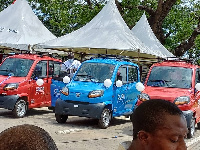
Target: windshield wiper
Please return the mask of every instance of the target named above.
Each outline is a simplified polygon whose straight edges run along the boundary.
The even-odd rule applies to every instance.
[[[81,76],[85,77],[91,81],[94,82],[98,82],[100,80],[95,79],[93,76],[86,74],[78,74],[75,76]]]
[[[0,69],[0,71],[8,71],[6,72],[10,71],[8,72],[13,72],[13,70],[5,69]]]
[[[89,76],[86,74],[76,74],[76,76]]]
[[[158,80],[159,79],[155,80],[149,80],[149,82],[157,82],[151,86],[162,86],[166,85],[169,86],[167,82],[172,82],[172,81],[160,79]]]

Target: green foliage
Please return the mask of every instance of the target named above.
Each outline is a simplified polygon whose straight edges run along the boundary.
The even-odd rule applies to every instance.
[[[11,4],[12,4],[13,0],[0,0],[0,11],[4,10],[6,8]]]
[[[171,33],[169,37],[166,40],[166,42],[165,47],[172,51],[175,47],[176,47],[183,41],[184,41],[190,37],[194,29],[198,23],[198,19],[197,15],[199,12],[197,9],[196,5],[194,5],[194,0],[192,0],[189,2],[187,1],[186,3],[182,1],[183,2],[177,2],[177,4],[173,6],[170,12],[166,18],[163,24],[163,29],[165,34]]]
[[[42,0],[38,0],[33,3],[33,0],[31,4],[31,5],[36,11],[37,9],[37,15],[39,18],[50,31],[57,36],[61,36],[71,32],[78,29],[83,26],[87,23],[102,9],[103,5],[99,5],[101,4],[97,2],[90,7],[83,2],[79,2],[76,0],[50,0],[52,1],[45,0],[47,1]]]
[[[121,2],[121,6],[122,10],[121,14],[126,23],[129,27],[131,30],[132,28],[139,20],[143,13],[143,12],[138,9],[137,7],[140,2],[140,0],[124,0]]]

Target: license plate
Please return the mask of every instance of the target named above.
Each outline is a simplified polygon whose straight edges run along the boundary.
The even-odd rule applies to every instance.
[[[79,105],[74,105],[75,108],[79,107],[77,106]]]

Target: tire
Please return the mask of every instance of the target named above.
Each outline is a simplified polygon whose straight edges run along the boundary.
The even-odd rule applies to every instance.
[[[105,108],[105,110],[104,108],[101,114],[100,118],[98,122],[99,127],[103,129],[105,129],[110,125],[111,119],[111,114],[109,109]]]
[[[58,123],[65,123],[67,121],[68,117],[67,115],[61,115],[55,114],[56,120]]]
[[[27,105],[26,101],[22,100],[24,99],[19,99],[16,103],[12,112],[13,112],[13,115],[17,118],[22,118],[26,115],[27,109]]]
[[[190,128],[189,126],[188,131],[187,138],[189,139],[194,137],[195,131],[195,118],[192,118],[190,124]]]
[[[197,123],[197,128],[200,129],[200,122]]]

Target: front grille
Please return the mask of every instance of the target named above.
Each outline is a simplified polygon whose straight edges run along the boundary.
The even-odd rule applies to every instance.
[[[84,102],[76,101],[66,100],[66,102],[74,104],[78,104],[87,105],[90,103],[88,102]]]

